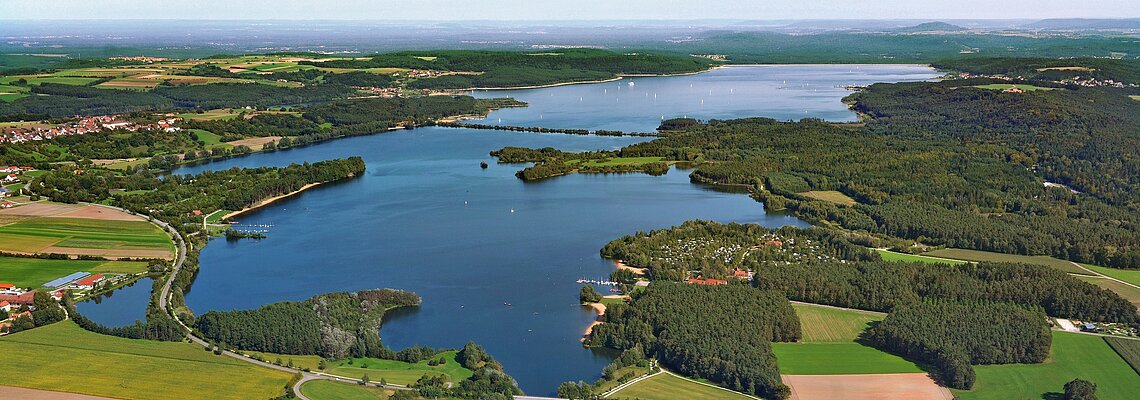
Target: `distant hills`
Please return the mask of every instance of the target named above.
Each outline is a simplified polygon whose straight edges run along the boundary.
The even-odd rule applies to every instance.
[[[1140,19],[1085,19],[1074,18],[1070,19],[1045,19],[1022,26],[1024,28],[1035,29],[1058,30],[1108,29],[1140,29]]]
[[[968,30],[966,28],[952,24],[938,21],[940,22],[927,22],[912,26],[894,29],[892,32],[901,33],[936,32],[955,32]]]

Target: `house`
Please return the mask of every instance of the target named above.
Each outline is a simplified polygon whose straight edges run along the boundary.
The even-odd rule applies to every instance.
[[[1099,327],[1092,323],[1086,322],[1081,326],[1081,330],[1087,332],[1096,332],[1101,331]]]
[[[779,247],[783,245],[782,241],[778,240],[772,240],[767,242],[763,245],[768,246],[772,246]]]
[[[5,301],[15,306],[26,305],[32,305],[34,302],[34,295],[37,291],[30,291],[18,295],[0,294],[0,301]]]
[[[105,279],[104,275],[100,274],[95,274],[76,281],[72,284],[78,289],[83,290],[90,290],[94,288],[96,284],[104,280]]]
[[[0,198],[12,196],[13,195],[12,191],[6,188],[0,188]]]
[[[0,311],[4,312],[3,313],[6,318],[8,312],[10,312],[13,307],[8,301],[0,301]]]
[[[736,268],[733,272],[733,276],[736,278],[751,280],[753,277],[753,272],[745,270],[737,269]]]
[[[724,285],[728,284],[728,281],[719,279],[715,279],[709,278],[710,279],[696,278],[688,278],[684,280],[686,283],[702,285]]]
[[[197,209],[192,211],[192,214],[196,216],[200,216],[202,215],[202,211]]]
[[[12,208],[14,205],[14,203],[7,201],[3,201],[5,202],[0,203],[0,209],[5,209]]]
[[[15,290],[16,288],[14,284],[10,283],[0,283],[0,292],[16,291]]]
[[[3,178],[3,182],[15,182],[19,180],[19,178],[14,174],[9,174]]]

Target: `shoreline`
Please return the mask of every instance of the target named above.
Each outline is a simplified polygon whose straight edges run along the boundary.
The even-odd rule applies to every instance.
[[[597,315],[595,319],[585,330],[582,337],[580,338],[580,342],[584,343],[587,338],[591,335],[594,328],[595,327],[604,323],[602,320],[607,309],[605,305],[601,303],[583,303],[583,306],[590,307],[595,311]]]
[[[680,73],[670,74],[618,74],[612,78],[601,80],[565,82],[538,85],[534,85],[511,87],[482,87],[463,89],[461,91],[471,92],[472,91],[501,91],[514,90],[537,89],[572,85],[585,84],[590,84],[614,82],[627,78],[640,77],[661,77],[684,76],[695,75],[713,71],[727,66],[725,65],[718,65],[705,70]]]
[[[255,204],[240,210],[231,212],[224,215],[220,220],[226,220],[231,218],[260,208],[282,199],[296,195],[304,191],[323,184],[327,182],[319,182],[317,183],[310,183],[303,186],[299,189],[292,192],[264,199]]]
[[[629,270],[635,274],[643,276],[646,272],[646,268],[639,268],[630,266],[622,261],[624,260],[616,259],[612,260],[617,268],[618,269],[622,269]]]

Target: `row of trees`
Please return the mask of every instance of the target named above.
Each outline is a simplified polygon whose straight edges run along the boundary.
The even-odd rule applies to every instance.
[[[1061,271],[1042,266],[1005,263],[986,263],[953,265],[868,261],[854,263],[824,262],[782,265],[758,270],[754,282],[757,288],[781,291],[793,300],[869,310],[888,311],[900,306],[919,303],[925,298],[962,302],[1001,302],[1017,304],[1026,307],[1041,307],[1051,316],[1086,320],[1134,323],[1138,322],[1136,306],[1114,293],[1077,279]]]
[[[771,341],[797,341],[801,336],[799,320],[787,300],[778,292],[759,290],[743,285],[709,286],[664,282],[656,282],[629,305],[613,305],[606,311],[605,323],[595,327],[589,339],[589,345],[620,349],[643,348],[648,355],[653,355],[668,367],[687,375],[711,380],[735,390],[770,398],[785,398],[791,394],[788,387],[781,382],[775,357],[771,350]]]
[[[986,364],[1040,363],[1048,357],[1052,339],[1045,313],[1040,307],[1026,308],[1010,304],[994,303],[977,303],[926,302],[896,307],[882,322],[865,332],[864,339],[874,346],[935,368],[943,384],[953,388],[967,390],[972,388],[975,378],[971,365]]]

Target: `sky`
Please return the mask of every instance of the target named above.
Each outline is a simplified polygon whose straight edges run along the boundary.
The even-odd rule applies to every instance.
[[[1140,18],[1138,0],[967,0],[945,1],[909,0],[417,0],[0,0],[0,19],[282,19],[305,20],[323,19],[340,20],[513,20],[585,20],[742,19],[768,20],[785,19],[1032,19],[1055,18]]]

